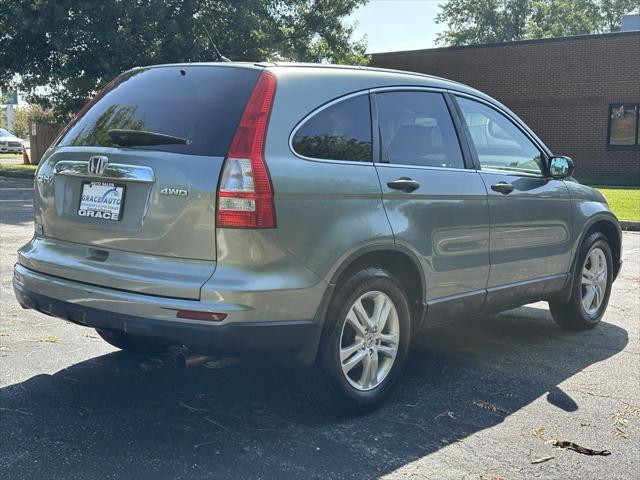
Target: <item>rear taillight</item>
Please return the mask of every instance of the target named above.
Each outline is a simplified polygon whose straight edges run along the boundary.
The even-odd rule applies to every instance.
[[[216,226],[223,228],[274,228],[276,223],[272,185],[264,158],[264,146],[267,128],[276,87],[275,77],[263,70],[249,99],[239,123],[223,167],[218,192]]]

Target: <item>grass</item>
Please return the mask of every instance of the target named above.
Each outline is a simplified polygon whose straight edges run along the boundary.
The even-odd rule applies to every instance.
[[[581,176],[575,178],[579,183],[597,188],[624,187],[631,188],[631,189],[640,187],[637,180],[633,178],[629,179],[611,178],[606,178],[586,177]]]
[[[11,159],[18,158],[22,155],[18,154],[10,153],[0,153],[0,158],[4,158]]]
[[[33,178],[37,165],[28,165],[18,164],[4,163],[0,163],[0,176],[10,177],[29,178]]]
[[[610,208],[619,220],[633,221],[640,222],[640,188],[618,187],[595,187],[605,195],[609,203]]]

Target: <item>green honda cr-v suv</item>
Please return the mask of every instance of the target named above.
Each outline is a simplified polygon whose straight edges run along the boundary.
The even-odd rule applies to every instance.
[[[181,345],[185,364],[217,354],[265,356],[302,368],[303,384],[315,399],[334,409],[351,411],[372,409],[386,397],[398,379],[414,332],[435,323],[546,299],[554,319],[565,329],[593,328],[601,319],[621,263],[621,230],[603,195],[572,180],[573,161],[553,154],[508,108],[472,88],[439,78],[396,71],[320,65],[215,63],[170,65],[131,69],[114,80],[68,125],[40,163],[35,182],[35,235],[19,252],[13,283],[20,304],[96,330],[107,342],[125,350],[150,352]]]

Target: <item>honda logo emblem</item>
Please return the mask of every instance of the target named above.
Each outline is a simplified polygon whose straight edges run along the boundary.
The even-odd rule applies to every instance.
[[[108,157],[104,156],[93,156],[89,158],[88,167],[88,173],[93,174],[101,175],[104,171],[108,164]]]

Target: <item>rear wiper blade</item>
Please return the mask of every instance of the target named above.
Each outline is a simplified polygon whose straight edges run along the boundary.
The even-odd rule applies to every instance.
[[[110,129],[107,133],[111,141],[115,144],[122,146],[138,146],[187,144],[187,140],[184,138],[148,131],[124,129]]]

